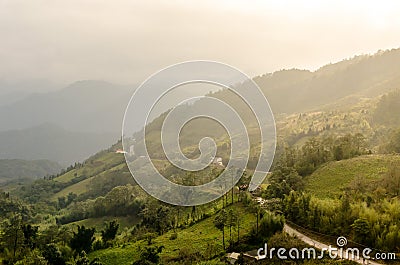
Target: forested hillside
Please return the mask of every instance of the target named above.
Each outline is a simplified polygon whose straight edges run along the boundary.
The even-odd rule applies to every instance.
[[[259,190],[252,194],[247,190],[259,149],[258,131],[247,112],[240,104],[234,106],[245,116],[252,145],[251,158],[244,176],[230,191],[217,200],[204,205],[192,207],[172,206],[152,198],[136,184],[126,164],[120,141],[83,161],[74,163],[61,172],[19,185],[9,192],[1,192],[0,217],[2,224],[0,236],[0,256],[4,264],[134,264],[225,264],[225,257],[228,252],[252,253],[266,242],[272,246],[303,247],[304,243],[282,232],[285,222],[298,226],[329,245],[339,236],[345,235],[354,246],[374,248],[374,252],[381,251],[399,253],[400,225],[400,168],[400,129],[398,104],[399,100],[397,73],[393,68],[399,61],[399,50],[393,50],[370,56],[362,56],[324,67],[315,72],[293,70],[283,71],[254,79],[277,93],[270,103],[276,112],[286,104],[292,105],[287,114],[281,113],[276,115],[278,143],[275,160],[271,172]],[[183,185],[198,185],[214,179],[225,167],[213,163],[202,172],[185,172],[168,163],[159,144],[160,128],[166,112],[146,127],[151,156],[156,167],[170,180]],[[230,142],[224,130],[219,126],[204,120],[198,120],[183,130],[181,142],[184,153],[192,158],[199,156],[198,140],[205,136],[213,137],[217,141],[218,153],[225,165],[229,156]],[[236,98],[224,90],[211,94],[234,105]],[[322,262],[329,264],[354,264],[349,261],[332,260],[326,257]],[[316,261],[291,261],[287,264],[320,264]],[[274,264],[284,264],[279,260],[273,260]],[[290,92],[292,97],[282,98]]]

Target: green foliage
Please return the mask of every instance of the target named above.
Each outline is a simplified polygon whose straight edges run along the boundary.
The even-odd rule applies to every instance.
[[[66,226],[60,227],[56,225],[51,225],[39,234],[38,241],[40,245],[45,245],[57,242],[63,245],[69,244],[71,240],[72,236],[72,229]]]
[[[281,215],[276,215],[270,212],[265,212],[261,220],[259,227],[259,232],[264,238],[268,238],[275,234],[276,233],[282,231],[284,224],[284,219]]]
[[[148,265],[159,264],[160,257],[159,255],[162,251],[165,248],[162,246],[157,246],[159,247],[154,246],[150,246],[148,247],[143,247],[145,248],[139,250],[140,256],[139,255],[139,260],[135,261],[132,265]]]
[[[214,220],[214,224],[216,228],[222,232],[222,239],[224,250],[225,248],[225,226],[228,219],[227,212],[226,213],[225,209],[222,209],[217,215]]]
[[[79,253],[80,251],[90,252],[94,238],[95,229],[93,228],[87,228],[84,226],[78,226],[78,231],[73,233],[73,236],[70,242],[70,245],[73,250]]]
[[[22,187],[20,191],[20,197],[24,199],[26,201],[30,203],[38,203],[38,202],[47,200],[49,197],[49,195],[53,194],[61,190],[70,184],[68,183],[62,183],[47,179],[40,179],[35,181],[31,184]]]
[[[114,220],[106,224],[104,230],[101,231],[102,240],[105,242],[107,242],[115,239],[116,236],[119,228],[119,225],[116,220]]]
[[[22,251],[24,240],[25,240],[24,235],[22,228],[22,216],[19,214],[12,214],[9,218],[4,220],[2,224],[1,243],[1,249],[3,250],[7,249],[10,253],[10,260],[13,261],[17,260],[18,256],[23,254]]]
[[[304,187],[304,183],[303,179],[297,172],[294,168],[283,168],[278,167],[272,174],[269,179],[269,184],[267,188],[263,193],[263,197],[270,199],[273,198],[278,198],[283,199],[285,195],[289,194],[289,192],[293,190],[296,191],[301,191]]]
[[[286,233],[280,232],[273,234],[267,241],[268,245],[277,249],[279,248],[283,248],[287,249],[294,248],[301,249],[305,247],[309,247],[305,243],[298,239],[294,237],[290,236]]]
[[[171,234],[170,239],[170,240],[174,240],[178,238],[178,233],[175,232]]]
[[[81,165],[79,164],[75,167],[61,175],[54,178],[55,181],[65,183],[71,182],[74,178],[78,178],[81,176],[95,176],[107,170],[122,164],[124,164],[124,157],[118,154],[115,154],[114,149],[121,148],[121,144],[120,142],[115,146],[109,149],[111,150],[106,150],[99,152],[88,159]]]
[[[102,265],[98,258],[94,258],[91,262],[89,259],[85,251],[81,251],[77,257],[69,264],[72,265]]]
[[[45,258],[49,265],[65,265],[66,263],[62,256],[62,254],[56,244],[49,244],[45,246],[42,252],[44,258]]]
[[[14,263],[12,264],[15,265],[49,265],[49,264],[41,254],[39,250],[38,249],[34,249],[34,250],[26,252],[23,257]],[[3,264],[6,265],[8,261],[7,260],[3,260]]]
[[[180,249],[184,246],[190,250],[201,250],[198,255],[199,260],[212,259],[218,258],[223,256],[223,250],[221,236],[221,231],[214,226],[214,221],[215,215],[212,215],[193,224],[193,225],[170,230],[162,235],[152,234],[155,236],[152,240],[153,246],[164,246],[165,248],[160,255],[162,261],[171,261],[171,263],[178,262]],[[141,246],[141,250],[148,245],[144,237],[136,241],[131,241],[127,244],[122,246],[115,246],[111,248],[95,251],[90,254],[90,257],[99,257],[102,262],[106,265],[120,264],[121,265],[129,265],[139,257],[138,247]],[[228,212],[230,208],[234,208],[240,218],[240,238],[243,239],[249,234],[256,220],[254,214],[250,212],[249,208],[240,203],[236,203],[226,208]],[[176,232],[179,236],[174,240],[170,240],[171,235]],[[225,226],[225,234],[229,233],[228,226]],[[213,261],[210,264],[220,264],[219,262]],[[187,254],[191,255],[190,251],[181,254]],[[235,233],[235,238],[238,231],[234,229]],[[209,209],[210,205],[205,206]],[[210,263],[205,262],[204,265]]]
[[[308,176],[314,172],[324,164],[331,161],[337,161],[359,156],[366,153],[365,142],[364,136],[360,134],[348,135],[334,138],[330,137],[321,139],[317,138],[310,138],[300,149],[295,147],[294,148],[286,147],[280,157],[279,161],[275,167],[273,172],[269,179],[269,185],[263,195],[266,198],[279,198],[281,199],[291,191],[302,191],[305,185],[303,177]]]
[[[22,229],[24,237],[24,245],[29,248],[32,249],[36,248],[35,247],[37,236],[38,230],[38,226],[33,226],[30,224],[24,224],[23,226],[22,224]]]
[[[305,143],[299,151],[293,153],[296,156],[287,162],[288,166],[295,161],[293,166],[301,176],[306,176],[311,174],[321,165],[327,162],[336,160],[337,161],[362,155],[367,153],[365,146],[365,137],[360,134],[353,135],[349,134],[344,136],[336,138],[326,138],[322,139],[312,138]]]
[[[171,207],[161,204],[154,203],[153,201],[148,201],[144,206],[140,212],[140,216],[142,217],[143,223],[145,226],[153,230],[161,235],[169,228],[173,227],[174,215],[172,211]]]
[[[353,229],[354,233],[354,237],[356,241],[360,243],[365,245],[369,245],[373,242],[371,242],[370,234],[371,228],[369,222],[365,219],[356,219],[352,225],[351,226]]]
[[[8,217],[9,215],[13,215],[16,213],[20,214],[23,219],[25,220],[30,218],[32,214],[31,209],[32,208],[27,205],[21,200],[17,198],[11,197],[9,192],[2,192],[0,189],[0,217]]]
[[[69,205],[62,216],[58,217],[58,223],[65,224],[89,218],[94,218],[106,216],[126,216],[128,215],[133,216],[138,214],[142,208],[143,192],[136,186],[129,185],[116,187],[104,197],[99,197],[94,200],[80,201]]]
[[[397,251],[400,237],[400,201],[396,199],[389,201],[385,199],[370,202],[370,206],[367,202],[345,193],[341,199],[342,200],[318,199],[307,194],[292,192],[284,199],[284,206],[286,217],[297,224],[317,232],[330,236],[334,238],[340,235],[349,235],[349,239],[361,244],[371,247],[388,251]]]
[[[149,199],[132,180],[123,158],[110,150],[99,153],[81,164],[73,165],[60,175],[36,181],[19,192],[27,202],[35,204],[35,214],[41,206],[52,215],[36,214],[33,220],[41,225],[41,232],[37,237],[34,226],[25,225],[29,215],[25,214],[18,226],[16,259],[40,249],[47,260],[59,257],[59,253],[64,253],[63,242],[69,242],[75,252],[91,251],[93,242],[97,242],[93,253],[79,255],[71,264],[87,264],[97,256],[106,264],[156,264],[162,261],[182,263],[219,264],[218,261],[200,262],[222,256],[225,240],[229,239],[229,248],[240,248],[250,242],[261,242],[271,238],[276,246],[284,244],[298,244],[282,235],[275,237],[274,232],[282,230],[283,217],[270,212],[265,212],[259,207],[251,207],[253,198],[244,191],[241,197],[242,202],[220,210],[221,200],[202,207],[174,207]],[[368,122],[370,116],[362,105],[363,109],[352,110],[348,113],[334,111],[296,114],[297,117],[287,116],[283,119],[285,128],[279,127],[278,131],[283,140],[294,145],[282,149],[281,159],[275,166],[266,190],[263,196],[283,204],[275,208],[283,211],[287,218],[315,231],[332,235],[347,234],[355,241],[390,250],[399,245],[399,222],[400,218],[398,196],[398,168],[388,168],[389,162],[398,162],[394,156],[363,156],[369,152],[367,144],[380,142],[384,129],[375,131]],[[218,128],[210,130],[213,126],[200,122],[197,127],[202,129],[183,132],[184,151],[191,157],[198,155],[196,138],[204,136],[203,132],[211,131],[210,135],[217,138],[217,145],[225,151],[229,150],[229,143]],[[175,181],[191,185],[213,179],[219,170],[211,167],[205,174],[185,174],[167,165],[161,153],[157,153],[157,165]],[[124,216],[135,217],[143,221],[133,228],[124,230],[116,239],[119,224],[111,220],[100,234],[104,242],[115,240],[111,245],[102,244],[99,238],[95,241],[94,229],[84,228],[98,225],[104,217],[111,218]],[[0,209],[8,218],[12,212],[29,212],[28,207],[11,199],[3,198]],[[75,224],[68,224],[75,221],[80,225],[70,240],[68,233],[54,226],[54,213],[57,213],[57,223],[68,230]],[[385,152],[396,152],[400,137],[398,131],[390,139]],[[309,72],[295,71],[277,74],[293,76],[295,81],[300,76],[309,82]],[[149,127],[151,141],[157,136],[160,123],[156,122]],[[1,246],[13,246],[3,242],[13,242],[6,237],[13,233],[3,233]],[[256,152],[252,150],[250,168],[255,165]],[[153,141],[150,147],[159,152],[157,142]],[[226,196],[222,200],[225,207],[231,199]],[[304,189],[313,193],[318,197],[303,193]],[[166,246],[163,251],[159,250],[158,245]],[[370,137],[376,131],[375,140]],[[272,200],[268,200],[267,207],[272,204]],[[362,135],[357,131],[368,132]],[[213,95],[219,97],[220,93]]]

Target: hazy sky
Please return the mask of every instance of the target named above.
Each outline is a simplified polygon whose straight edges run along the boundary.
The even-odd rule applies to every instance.
[[[156,71],[171,64],[194,59],[206,59],[220,61],[235,66],[252,76],[285,68],[298,68],[315,69],[327,63],[350,57],[356,54],[371,53],[381,49],[400,47],[400,1],[252,1],[166,1],[54,0],[0,0],[0,80],[43,79],[62,84],[84,79],[98,79],[121,83],[138,83]]]

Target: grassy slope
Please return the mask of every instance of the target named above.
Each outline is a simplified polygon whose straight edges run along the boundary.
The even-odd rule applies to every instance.
[[[85,193],[88,189],[88,187],[87,187],[90,183],[90,181],[95,177],[91,177],[89,178],[84,180],[70,186],[53,195],[51,198],[53,200],[57,200],[58,197],[65,197],[71,192],[77,194],[75,195],[79,195]]]
[[[69,186],[57,193],[52,196],[52,200],[57,200],[58,197],[67,196],[70,192],[74,193],[78,195],[82,194],[88,191],[90,183],[93,180],[97,177],[107,176],[107,174],[111,174],[115,172],[121,170],[125,167],[125,163],[123,163],[116,166],[101,172],[100,173],[88,178],[81,181],[70,186]],[[122,155],[115,154],[115,156],[120,156]]]
[[[310,176],[306,178],[306,190],[320,198],[334,197],[340,194],[343,188],[347,187],[356,177],[363,177],[370,181],[379,180],[382,176],[382,174],[386,172],[389,165],[394,162],[400,163],[400,155],[369,155],[341,161],[328,163],[320,168]]]
[[[361,133],[369,139],[374,133],[371,122],[371,109],[375,109],[377,98],[373,99],[362,99],[348,107],[344,107],[333,103],[330,110],[324,109],[317,111],[299,114],[299,113],[286,116],[280,116],[277,120],[277,126],[278,136],[286,138],[293,144],[297,146],[301,146],[309,139],[317,134],[320,136],[339,135],[345,135],[349,133]],[[290,140],[290,135],[305,134],[310,130],[314,133],[311,135],[305,135],[293,141]]]
[[[70,181],[75,178],[83,175],[87,177],[91,177],[119,164],[124,163],[124,156],[121,154],[117,154],[112,151],[102,151],[86,161],[84,166],[80,168],[74,169],[54,179],[54,180],[65,183]]]
[[[183,246],[194,251],[196,250],[202,253],[207,250],[207,243],[214,242],[218,249],[222,250],[222,232],[216,229],[213,223],[215,217],[212,216],[190,227],[178,231],[178,237],[174,240],[169,240],[173,230],[161,236],[157,237],[154,241],[154,245],[161,245],[165,247],[161,255],[165,259],[176,258]],[[137,259],[139,255],[138,250],[139,246],[143,247],[146,246],[146,242],[142,241],[137,241],[126,245],[93,252],[90,255],[91,258],[98,257],[104,265],[119,264],[119,265],[130,264]],[[240,215],[242,219],[240,234],[243,235],[249,232],[255,222],[255,215],[248,212],[245,207],[239,204],[235,204],[235,209],[241,213]],[[225,231],[226,241],[229,239],[229,230],[227,227]],[[236,235],[236,230],[233,230],[233,234]]]

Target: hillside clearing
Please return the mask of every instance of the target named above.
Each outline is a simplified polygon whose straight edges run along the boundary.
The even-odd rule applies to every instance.
[[[322,166],[310,176],[306,177],[306,191],[320,198],[333,198],[339,196],[344,188],[348,187],[351,182],[357,177],[361,177],[369,181],[375,181],[381,179],[382,175],[386,172],[391,163],[400,163],[400,155],[368,155],[346,160],[330,162]]]

